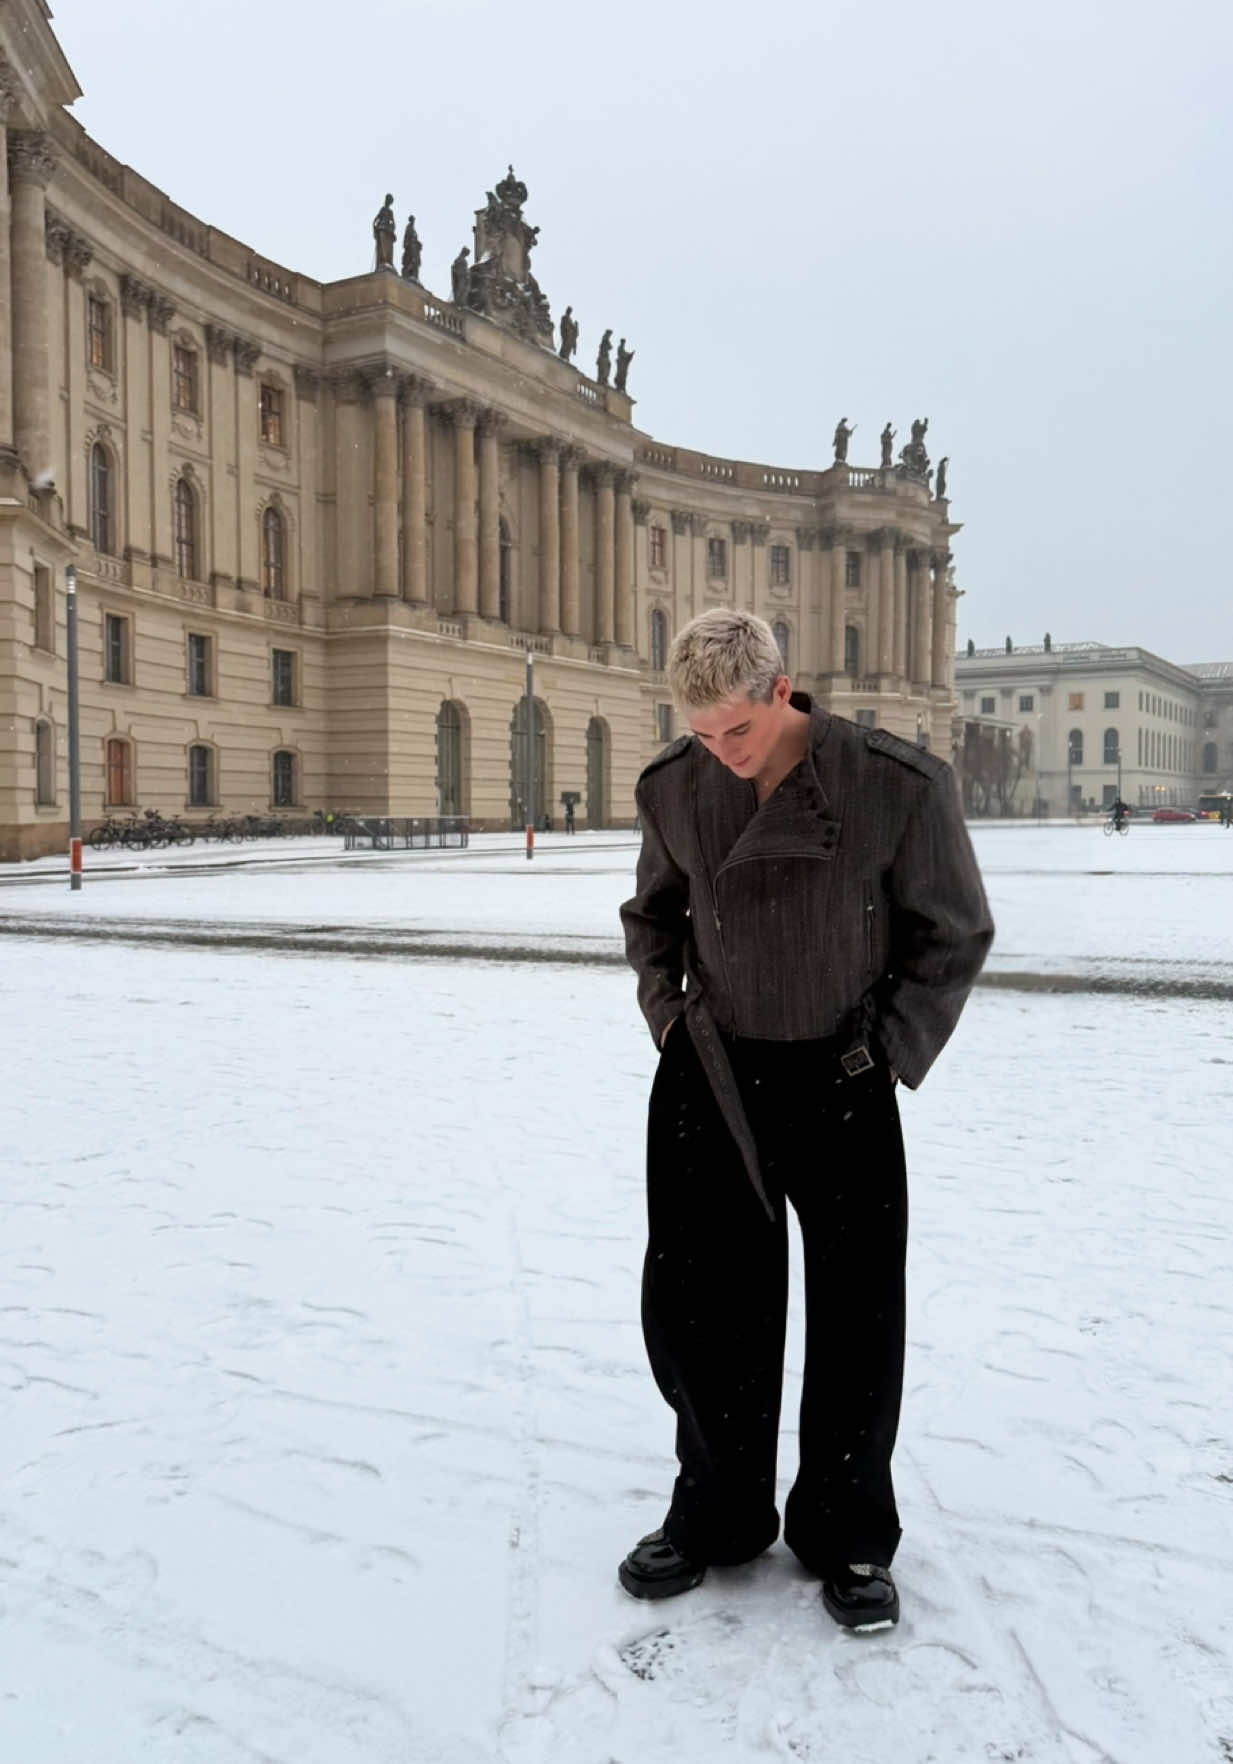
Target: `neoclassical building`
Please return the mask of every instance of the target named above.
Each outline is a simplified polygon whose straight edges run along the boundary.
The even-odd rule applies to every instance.
[[[449,298],[424,287],[413,237],[396,269],[392,209],[382,206],[364,273],[325,285],[272,262],[189,213],[94,142],[68,113],[80,91],[39,0],[10,0],[0,10],[0,284],[0,482],[0,857],[62,849],[68,832],[64,569],[76,565],[79,606],[83,817],[87,826],[115,807],[195,814],[324,808],[404,815],[465,814],[481,828],[520,822],[525,790],[525,656],[533,654],[537,815],[577,791],[580,826],[629,823],[638,770],[674,729],[663,667],[679,624],[713,604],[754,608],[773,623],[794,680],[836,711],[950,752],[954,695],[950,505],[934,492],[921,422],[893,464],[887,426],[879,465],[849,466],[844,424],[826,470],[750,464],[678,448],[639,431],[625,383],[630,358],[605,335],[593,375],[574,364],[577,327],[567,311],[559,346],[547,299],[529,267],[537,230],[525,220],[526,190],[510,170],[474,217],[474,260],[455,259]]]

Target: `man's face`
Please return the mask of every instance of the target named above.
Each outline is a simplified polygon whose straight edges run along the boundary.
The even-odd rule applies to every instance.
[[[763,770],[784,729],[784,711],[790,697],[790,686],[787,676],[776,679],[770,703],[753,701],[747,695],[735,696],[689,712],[688,725],[707,750],[739,777],[752,780]]]

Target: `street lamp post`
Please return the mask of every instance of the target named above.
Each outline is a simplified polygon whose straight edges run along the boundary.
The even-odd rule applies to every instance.
[[[525,785],[525,823],[526,857],[529,862],[533,859],[534,849],[535,762],[534,713],[533,652],[528,649],[526,659],[525,708],[526,746]]]

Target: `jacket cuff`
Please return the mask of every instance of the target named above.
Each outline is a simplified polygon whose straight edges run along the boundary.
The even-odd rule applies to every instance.
[[[680,994],[679,1000],[670,1000],[658,1006],[647,1015],[648,1026],[657,1049],[662,1049],[664,1036],[668,1026],[684,1013],[684,995]]]

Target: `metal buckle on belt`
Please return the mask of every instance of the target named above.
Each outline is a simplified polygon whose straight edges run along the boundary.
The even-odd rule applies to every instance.
[[[875,1063],[866,1045],[862,1043],[855,1046],[839,1058],[841,1065],[847,1077],[857,1077],[872,1069]]]

